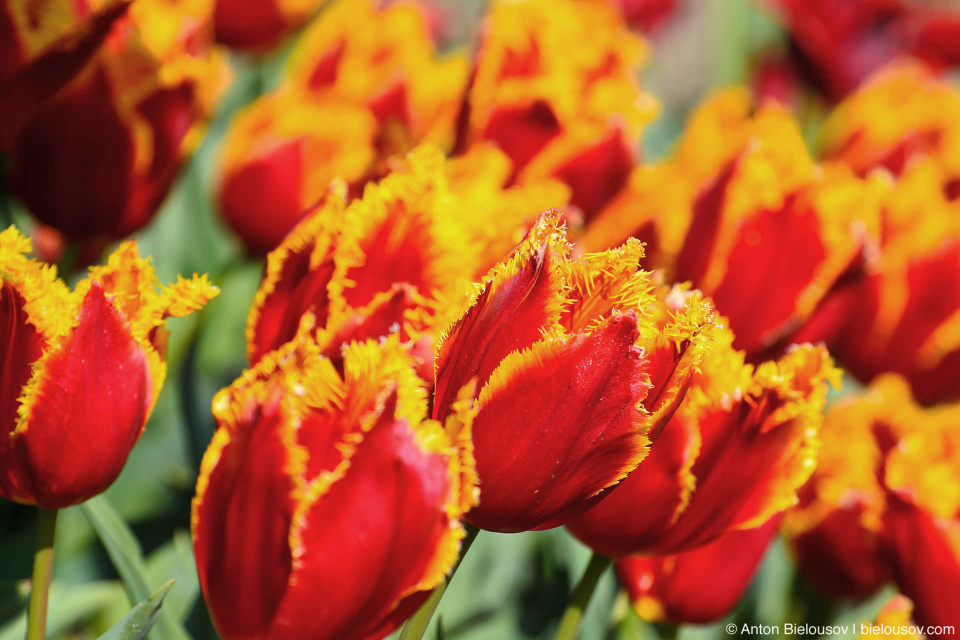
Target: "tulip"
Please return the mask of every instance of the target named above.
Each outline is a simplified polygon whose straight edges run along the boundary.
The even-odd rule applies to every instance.
[[[569,531],[597,552],[615,557],[641,553],[675,554],[699,548],[733,531],[755,528],[797,502],[797,491],[810,476],[816,461],[818,438],[828,382],[837,383],[839,376],[824,348],[807,345],[794,347],[778,361],[767,361],[755,368],[742,364],[742,355],[729,348],[729,335],[717,348],[707,354],[686,398],[640,466],[590,510],[568,523]]]
[[[448,330],[438,349],[433,417],[441,420],[451,413],[461,388],[473,384],[478,391],[478,410],[473,434],[478,473],[483,490],[482,502],[468,514],[468,520],[482,529],[511,532],[559,526],[603,491],[623,479],[645,457],[649,438],[654,438],[680,402],[713,329],[713,310],[695,293],[655,285],[652,275],[638,269],[643,247],[635,241],[615,250],[571,260],[559,212],[545,213],[514,253],[488,273],[477,295]]]
[[[956,605],[960,593],[960,466],[960,403],[925,410],[919,417],[904,425],[911,428],[887,457],[885,482],[891,493],[884,519],[882,535],[889,552],[892,573],[899,588],[915,605],[914,618],[921,626],[950,627],[939,632],[928,630],[928,638],[954,638],[960,618]]]
[[[824,123],[820,143],[823,157],[843,162],[860,175],[865,175],[875,168],[883,168],[899,177],[916,162],[932,160],[941,168],[946,179],[945,192],[950,192],[950,182],[960,179],[960,158],[956,151],[960,142],[960,92],[951,84],[920,64],[900,62],[875,74],[857,91],[851,94],[834,109]]]
[[[218,42],[231,48],[256,53],[266,52],[279,44],[282,39],[307,22],[314,13],[324,4],[326,0],[305,0],[294,2],[287,0],[216,0],[214,12],[215,37]]]
[[[746,590],[778,529],[780,518],[774,518],[757,528],[726,533],[715,541],[694,550],[674,555],[658,556],[631,556],[618,560],[615,565],[618,577],[640,617],[651,622],[668,622],[676,624],[706,624],[722,619],[734,609]]]
[[[360,181],[365,175],[375,155],[373,144],[376,122],[366,109],[357,106],[316,104],[295,91],[281,91],[258,99],[238,113],[225,137],[220,164],[219,206],[224,219],[250,252],[263,254],[278,246],[299,220],[302,214],[322,197],[331,181],[338,177],[350,183]]]
[[[616,10],[598,2],[526,0],[496,3],[489,16],[469,92],[458,145],[462,150],[481,140],[493,142],[512,159],[518,182],[539,181],[552,176],[572,187],[571,201],[588,220],[625,185],[634,164],[633,155],[644,125],[657,114],[654,101],[640,91],[636,81],[637,67],[644,54],[644,43],[631,34]],[[582,33],[592,33],[595,37],[583,38]]]
[[[886,492],[881,483],[884,474],[886,455],[900,437],[902,417],[892,422],[891,417],[902,416],[913,403],[909,390],[901,379],[889,376],[878,380],[866,397],[854,397],[826,412],[818,467],[800,494],[800,502],[785,518],[785,528],[801,574],[820,592],[832,598],[860,600],[870,597],[892,578],[880,537],[883,515],[887,503]]]
[[[84,66],[104,40],[113,22],[125,12],[129,4],[128,0],[116,0],[48,3],[31,0],[5,0],[0,6],[0,33],[6,34],[0,43],[0,151],[8,147],[15,132],[43,100],[69,82]]]
[[[935,7],[905,0],[854,0],[839,6],[828,0],[766,0],[788,30],[798,67],[806,71],[807,79],[826,98],[836,101],[855,90],[866,77],[885,64],[901,55],[914,56],[934,68],[941,69],[960,63],[960,49],[957,45],[957,37],[960,32],[960,13],[951,7]]]
[[[148,262],[138,256],[134,242],[123,243],[111,256],[106,266],[95,267],[72,291],[56,277],[55,269],[25,256],[31,243],[12,227],[0,234],[0,274],[2,282],[4,332],[7,336],[3,370],[4,390],[1,419],[5,437],[0,437],[0,495],[8,500],[53,509],[78,504],[106,490],[120,473],[154,406],[165,376],[166,317],[185,317],[218,293],[204,277],[182,280],[158,293],[156,276]]]
[[[449,570],[457,557],[464,530],[459,518],[476,500],[475,476],[470,455],[470,402],[464,397],[444,424],[427,419],[427,390],[414,374],[412,361],[396,341],[354,343],[344,349],[342,375],[321,353],[318,345],[301,332],[295,339],[267,355],[214,398],[213,409],[218,427],[202,462],[193,509],[193,539],[201,588],[219,634],[223,639],[375,639],[385,637],[416,609]]]
[[[277,246],[305,211],[322,197],[332,179],[338,177],[347,182],[356,196],[366,182],[387,174],[389,157],[404,155],[423,142],[450,148],[468,70],[461,56],[438,57],[424,17],[415,6],[403,5],[376,11],[369,0],[336,3],[305,30],[291,56],[283,82],[277,90],[254,101],[236,116],[227,133],[221,156],[219,203],[221,214],[250,252],[264,254]]]
[[[582,243],[587,251],[614,245],[633,235],[651,243],[654,261],[647,265],[662,269],[675,282],[689,281],[711,299],[719,312],[728,318],[735,335],[734,348],[745,350],[749,361],[758,362],[779,355],[789,343],[823,340],[843,324],[842,309],[833,309],[833,301],[864,268],[865,254],[878,224],[879,205],[887,190],[883,180],[861,181],[843,166],[817,166],[809,156],[798,127],[786,109],[771,103],[754,110],[748,93],[730,90],[712,98],[696,112],[674,156],[661,164],[639,169],[626,192],[587,227]]]
[[[487,265],[509,251],[513,234],[526,232],[532,210],[562,199],[567,191],[558,183],[503,189],[499,179],[506,167],[490,168],[504,157],[494,150],[481,150],[447,163],[438,150],[425,147],[415,150],[382,181],[367,186],[363,196],[347,206],[342,184],[335,185],[268,257],[266,272],[248,318],[248,353],[251,363],[293,338],[305,313],[313,313],[325,355],[338,364],[340,346],[354,340],[378,339],[395,333],[402,342],[430,349],[442,330],[455,319],[453,315],[465,301],[473,280],[480,277]],[[425,379],[432,379],[432,352],[425,359]],[[463,216],[472,207],[476,214]]]
[[[188,7],[160,0],[137,1],[114,24],[105,44],[74,80],[41,104],[15,134],[9,156],[9,188],[41,223],[51,226],[72,240],[99,241],[121,238],[145,226],[157,210],[182,165],[199,142],[213,105],[224,86],[228,71],[225,60],[205,43],[210,19],[202,2]]]

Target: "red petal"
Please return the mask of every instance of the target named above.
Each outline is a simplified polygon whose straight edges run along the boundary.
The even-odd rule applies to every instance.
[[[728,533],[709,544],[692,551],[676,555],[648,557],[629,557],[618,561],[616,565],[617,574],[641,616],[656,621],[667,621],[677,624],[704,624],[717,621],[731,612],[745,592],[779,527],[780,518],[774,518],[763,526],[753,529]]]
[[[393,418],[393,410],[384,412],[377,424],[365,435],[345,472],[306,510],[298,534],[303,543],[295,561],[295,572],[270,634],[275,638],[320,640],[331,639],[346,640],[384,636],[403,620],[391,615],[400,600],[417,588],[436,552],[436,543],[451,526],[444,509],[451,487],[446,456],[423,452],[406,420]]]
[[[226,172],[220,188],[220,207],[225,220],[238,235],[251,252],[264,254],[276,247],[296,224],[304,208],[302,200],[302,142],[298,139],[279,141],[269,149],[244,159]]]
[[[5,498],[16,501],[31,501],[30,493],[18,471],[10,436],[18,422],[19,399],[31,376],[33,363],[40,358],[45,343],[29,319],[23,307],[25,302],[22,296],[13,285],[3,282],[0,292],[0,329],[2,356],[2,364],[0,370],[0,492]]]
[[[792,537],[791,542],[799,570],[820,592],[832,598],[853,599],[865,599],[878,591],[890,578],[880,548],[877,534],[862,525],[862,506],[853,507],[833,510],[812,528]]]
[[[930,514],[892,495],[884,523],[886,540],[892,551],[892,568],[896,582],[902,593],[915,603],[914,618],[919,625],[950,625],[956,630],[960,624],[960,610],[956,607],[960,594],[960,532],[957,522],[938,522]],[[928,634],[930,638],[955,638],[954,633],[940,635]]]
[[[288,534],[296,503],[294,492],[296,485],[289,472],[291,464],[290,432],[293,428],[289,417],[281,413],[275,398],[263,408],[257,408],[232,430],[222,426],[204,460],[204,466],[213,465],[206,474],[203,469],[194,508],[194,544],[198,572],[205,599],[221,636],[230,640],[264,638],[286,590],[292,563]]]
[[[143,428],[153,397],[146,354],[132,337],[121,314],[105,296],[102,288],[95,282],[81,304],[78,326],[66,338],[59,350],[51,354],[37,374],[38,385],[31,394],[29,416],[23,430],[13,434],[12,445],[23,475],[37,504],[46,508],[60,508],[79,503],[105,490],[118,476]]]
[[[583,211],[585,220],[589,222],[627,183],[634,165],[634,155],[621,129],[614,128],[593,144],[557,168],[554,172],[555,176],[572,188],[571,203]]]
[[[644,455],[646,442],[638,405],[648,390],[641,350],[634,346],[638,333],[633,312],[612,317],[592,332],[567,338],[548,338],[525,351],[508,356],[481,391],[479,412],[473,427],[475,454],[481,489],[481,504],[469,513],[469,520],[482,528],[499,531],[525,531],[555,521],[571,511],[583,507],[586,501],[630,472]]]
[[[589,511],[567,524],[570,531],[579,539],[597,552],[613,557],[624,556],[649,549],[667,533],[693,487],[689,470],[698,450],[699,439],[693,424],[674,418],[651,446],[649,454],[638,467]]]
[[[449,406],[461,388],[474,378],[480,389],[503,359],[512,352],[530,347],[542,337],[542,331],[556,323],[560,312],[559,304],[562,279],[557,270],[555,248],[546,240],[533,247],[528,259],[521,261],[512,271],[509,265],[495,275],[470,309],[456,322],[440,345],[437,358],[436,390],[433,417],[443,419],[449,412]],[[522,251],[526,248],[522,244],[518,251]]]

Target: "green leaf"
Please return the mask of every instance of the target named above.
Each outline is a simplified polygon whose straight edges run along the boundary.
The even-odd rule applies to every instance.
[[[88,582],[81,585],[67,587],[55,581],[50,590],[47,629],[48,638],[58,637],[80,624],[93,619],[115,603],[118,598],[123,598],[122,590],[118,582],[112,580]],[[0,627],[0,640],[23,640],[26,632],[26,614],[25,609],[9,622]]]
[[[81,509],[97,532],[123,584],[132,604],[148,599],[152,595],[147,583],[147,572],[139,543],[123,519],[103,495],[94,498],[81,505]],[[151,638],[155,640],[187,640],[189,637],[183,628],[166,613],[161,611]]]
[[[162,586],[149,597],[136,606],[116,625],[100,636],[99,640],[143,640],[159,618],[164,597],[175,582],[171,580]]]

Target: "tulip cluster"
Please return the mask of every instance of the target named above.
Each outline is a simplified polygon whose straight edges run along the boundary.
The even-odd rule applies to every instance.
[[[40,224],[37,250],[52,263],[70,246],[87,260],[148,224],[201,139],[230,75],[223,46],[264,55],[302,27],[276,82],[224,121],[211,192],[241,260],[264,260],[263,274],[246,316],[246,370],[212,399],[213,435],[198,472],[190,522],[199,584],[216,630],[224,640],[379,640],[413,619],[410,634],[425,626],[461,559],[480,530],[510,534],[560,528],[594,552],[574,605],[609,559],[637,616],[666,624],[713,623],[734,611],[775,538],[784,535],[801,579],[829,599],[862,601],[892,583],[901,593],[877,617],[879,626],[957,627],[960,596],[960,91],[939,73],[960,61],[960,12],[897,0],[850,1],[835,11],[820,1],[765,0],[790,31],[792,63],[831,104],[819,119],[773,90],[722,89],[692,110],[672,149],[652,160],[638,149],[659,106],[638,81],[648,44],[635,30],[655,31],[680,4],[672,0],[493,0],[470,51],[446,46],[435,6],[369,0],[0,0],[0,197],[14,195]],[[129,239],[70,290],[53,267],[27,257],[31,242],[13,227],[0,233],[0,323],[5,331],[0,408],[0,497],[50,510],[81,504],[115,482],[155,406],[166,372],[166,318],[190,315],[218,293],[203,275],[159,289],[154,271]],[[844,376],[856,389],[837,399]]]

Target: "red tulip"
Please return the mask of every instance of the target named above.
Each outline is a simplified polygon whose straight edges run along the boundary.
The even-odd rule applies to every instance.
[[[455,222],[463,210],[447,211],[441,205],[446,195],[442,156],[425,148],[409,157],[409,171],[398,171],[367,187],[363,197],[346,206],[342,185],[334,187],[268,258],[266,273],[248,317],[248,353],[251,363],[294,337],[306,312],[314,314],[325,355],[339,363],[341,345],[354,340],[375,339],[396,333],[403,342],[430,339],[452,321],[452,316],[466,298],[478,261],[468,235]]]
[[[571,202],[589,219],[627,183],[642,128],[657,112],[653,100],[641,92],[636,82],[637,67],[645,49],[642,41],[633,36],[615,10],[600,2],[526,0],[495,5],[489,16],[467,100],[458,143],[461,149],[480,141],[492,141],[511,158],[520,183],[554,177],[572,187]],[[587,31],[595,36],[582,38]]]
[[[865,251],[876,227],[880,202],[886,192],[882,180],[862,181],[842,166],[816,166],[807,151],[799,129],[787,111],[774,103],[755,108],[747,92],[729,90],[710,99],[693,117],[675,155],[663,163],[639,169],[621,197],[588,226],[581,243],[589,250],[615,245],[631,235],[652,243],[650,267],[662,269],[669,280],[690,282],[712,300],[720,313],[727,317],[735,334],[734,347],[745,350],[752,363],[779,355],[791,342],[820,341],[843,321],[842,310],[830,307],[836,292],[850,276],[862,272]]]
[[[654,438],[681,400],[713,327],[713,310],[697,294],[657,287],[651,274],[638,270],[643,247],[634,242],[608,252],[571,260],[558,213],[545,214],[512,255],[484,277],[482,290],[444,336],[438,351],[433,416],[439,420],[450,414],[460,388],[474,383],[479,392],[473,443],[484,497],[467,518],[481,528],[499,531],[521,531],[559,525],[633,470],[646,454],[648,437]]]
[[[16,131],[30,116],[40,103],[72,79],[85,65],[103,42],[112,24],[128,9],[129,0],[40,2],[33,0],[4,0],[0,5],[0,31],[4,36],[0,41],[0,150],[4,150],[9,146]]]
[[[706,624],[722,619],[734,609],[746,590],[778,529],[780,518],[776,517],[757,528],[726,533],[715,541],[691,551],[673,555],[645,557],[637,556],[622,558],[615,563],[617,575],[639,616],[648,621],[682,624]]]
[[[375,639],[385,637],[419,606],[455,562],[464,533],[459,517],[477,500],[470,451],[470,404],[462,402],[444,425],[427,419],[426,390],[413,372],[413,362],[396,341],[356,343],[344,349],[342,375],[321,355],[319,346],[302,335],[266,356],[252,369],[215,397],[213,407],[218,429],[202,463],[193,510],[193,536],[201,587],[220,636],[225,639]]]
[[[2,278],[4,359],[0,425],[0,495],[12,501],[55,509],[80,503],[106,490],[120,473],[152,410],[165,376],[166,317],[188,315],[218,293],[204,278],[182,280],[158,293],[156,278],[148,262],[140,258],[132,241],[117,248],[106,266],[96,267],[72,292],[56,276],[55,269],[25,257],[31,243],[12,227],[0,234],[0,274]]]
[[[333,178],[345,180],[356,195],[366,182],[386,175],[390,158],[406,154],[419,144],[432,143],[447,149],[453,142],[455,122],[467,76],[466,61],[459,56],[438,57],[423,14],[415,5],[399,5],[377,10],[369,0],[336,3],[317,18],[299,39],[280,87],[251,104],[234,119],[222,150],[219,204],[223,217],[252,253],[266,253],[277,246],[306,210],[321,198]]]
[[[324,4],[326,0],[303,0],[299,1],[283,0],[216,0],[215,4],[214,21],[216,40],[229,47],[252,52],[264,52],[276,46],[283,38],[308,21],[312,15]]]
[[[727,346],[713,351],[706,357],[687,397],[639,467],[591,509],[567,524],[572,533],[595,551],[616,557],[640,553],[673,554],[696,549],[732,531],[757,527],[797,502],[797,490],[806,481],[816,464],[817,439],[828,381],[836,382],[838,374],[824,348],[806,345],[795,348],[777,362],[766,362],[753,369]]]
[[[781,17],[790,35],[799,68],[806,70],[809,82],[829,99],[837,101],[856,88],[866,77],[885,64],[901,55],[916,56],[935,68],[944,68],[960,63],[960,47],[957,43],[960,32],[960,13],[953,8],[931,6],[904,0],[852,0],[839,5],[829,0],[766,0]]]
[[[113,26],[105,44],[73,80],[37,107],[18,130],[12,141],[9,159],[9,188],[36,218],[74,240],[89,241],[119,239],[147,225],[161,203],[179,170],[198,143],[214,102],[224,87],[228,71],[224,59],[208,45],[209,14],[204,13],[203,3],[188,8],[160,0],[145,0],[134,4]]]

